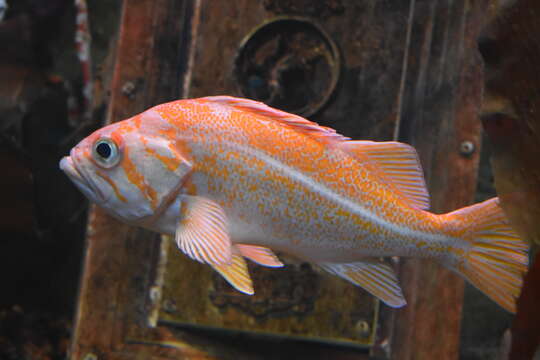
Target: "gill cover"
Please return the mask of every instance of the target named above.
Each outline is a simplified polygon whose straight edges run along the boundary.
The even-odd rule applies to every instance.
[[[171,139],[161,134],[156,132],[156,128],[163,128],[163,120],[158,113],[153,110],[149,110],[141,114],[139,130],[126,134],[123,157],[123,166],[126,176],[138,189],[140,194],[144,196],[148,206],[148,216],[155,215],[169,205],[171,201],[179,195],[180,190],[192,168],[191,162],[178,150],[176,139]]]

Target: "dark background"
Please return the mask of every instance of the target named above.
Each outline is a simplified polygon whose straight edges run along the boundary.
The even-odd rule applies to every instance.
[[[120,13],[120,0],[89,1],[89,21],[91,28],[95,95],[92,118],[88,122],[83,121],[84,103],[81,90],[83,81],[74,41],[76,10],[72,1],[58,0],[12,0],[6,17],[0,24],[0,175],[0,299],[0,359],[64,359],[68,345],[77,297],[78,283],[83,259],[85,227],[88,203],[58,168],[58,162],[78,140],[100,125],[107,105],[107,70],[111,68]],[[499,351],[501,337],[510,324],[512,316],[467,284],[462,324],[461,359],[493,359]],[[494,196],[493,177],[489,163],[490,146],[483,147],[476,201]],[[492,61],[493,55],[488,47],[481,51],[487,61]]]

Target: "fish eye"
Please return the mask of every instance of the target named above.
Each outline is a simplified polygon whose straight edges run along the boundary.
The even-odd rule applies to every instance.
[[[92,154],[97,164],[106,168],[110,168],[114,166],[119,163],[120,157],[118,147],[115,142],[108,138],[102,138],[97,140],[94,144]]]

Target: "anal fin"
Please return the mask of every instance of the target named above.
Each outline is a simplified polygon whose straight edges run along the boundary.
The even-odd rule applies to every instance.
[[[357,262],[353,263],[323,263],[318,265],[323,269],[352,283],[363,288],[381,300],[390,307],[397,308],[406,305],[406,301],[403,296],[402,291],[398,283],[397,277],[393,269],[387,264],[380,262]]]
[[[237,251],[233,251],[231,262],[230,264],[216,264],[210,263],[214,270],[224,277],[225,280],[237,290],[248,295],[253,295],[254,291],[252,281],[248,272],[247,265],[242,255]]]
[[[268,267],[281,267],[284,265],[271,250],[265,247],[260,246],[240,244],[236,244],[235,246],[240,252],[243,256],[247,258],[260,265]]]

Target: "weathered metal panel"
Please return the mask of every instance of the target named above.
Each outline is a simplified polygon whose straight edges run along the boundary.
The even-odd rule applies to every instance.
[[[473,48],[482,4],[466,7],[469,2],[409,1],[288,1],[219,1],[125,0],[109,109],[109,121],[119,121],[156,104],[176,98],[224,94],[239,95],[247,93],[289,110],[313,112],[309,118],[357,139],[391,140],[396,135],[417,145],[427,174],[436,211],[451,210],[467,203],[473,196],[478,152],[459,154],[460,144],[466,140],[479,148],[478,125],[475,112],[481,96],[481,65]],[[278,358],[364,358],[366,352],[348,347],[339,347],[261,336],[261,332],[370,345],[376,353],[397,358],[457,358],[462,282],[435,264],[407,262],[400,271],[409,306],[396,312],[382,307],[383,321],[375,337],[377,302],[363,291],[341,280],[317,273],[309,265],[292,265],[284,269],[250,268],[257,295],[249,297],[235,292],[208,268],[187,259],[172,245],[147,232],[127,227],[111,219],[95,208],[89,220],[88,247],[71,358],[148,358],[255,359]],[[222,332],[223,327],[247,332]],[[254,36],[260,36],[253,46],[248,41]],[[283,27],[295,33],[288,37]]]

